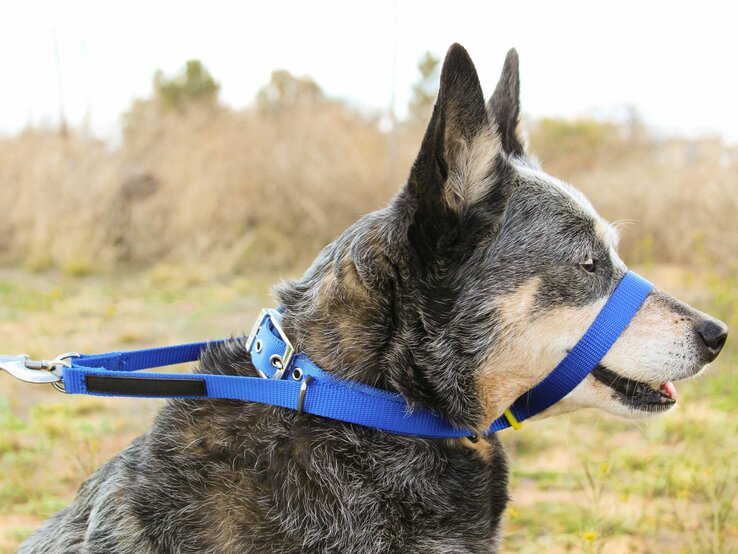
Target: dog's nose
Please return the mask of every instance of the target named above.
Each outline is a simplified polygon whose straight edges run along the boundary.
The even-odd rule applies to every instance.
[[[722,349],[726,341],[728,334],[727,326],[723,323],[717,320],[704,320],[697,325],[696,330],[706,346],[709,353],[709,361],[714,360],[718,355]]]

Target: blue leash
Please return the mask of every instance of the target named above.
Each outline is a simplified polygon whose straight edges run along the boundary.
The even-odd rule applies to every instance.
[[[411,407],[402,395],[354,382],[338,379],[323,371],[304,353],[295,352],[281,327],[281,314],[276,310],[263,310],[246,344],[252,363],[262,377],[200,374],[179,374],[138,372],[144,369],[196,361],[205,348],[226,341],[202,342],[132,351],[80,356],[68,362],[50,362],[60,369],[64,392],[71,394],[157,398],[200,398],[225,399],[263,403],[401,434],[438,438],[451,438],[475,435],[473,431],[456,427],[440,415],[428,409]],[[630,271],[623,278],[582,338],[567,355],[538,385],[518,398],[502,417],[492,422],[488,434],[510,427],[518,428],[523,421],[545,410],[566,396],[595,368],[627,326],[653,288],[651,283]]]

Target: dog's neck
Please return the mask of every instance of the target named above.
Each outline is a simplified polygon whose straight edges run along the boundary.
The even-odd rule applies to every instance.
[[[384,227],[382,212],[376,212],[350,229],[324,250],[300,280],[283,283],[277,290],[277,296],[285,311],[284,327],[297,349],[306,353],[324,370],[338,377],[401,393],[412,402],[440,411],[459,425],[475,426],[482,418],[478,399],[467,383],[450,383],[449,379],[461,374],[454,369],[460,362],[451,344],[433,349],[426,347],[429,339],[438,340],[438,326],[429,325],[427,309],[421,316],[419,292],[406,288],[407,267],[395,261],[408,257],[402,246],[387,245],[386,238],[392,232]]]
[[[326,371],[340,377],[387,389],[394,389],[387,359],[395,330],[391,319],[393,299],[386,296],[384,287],[377,287],[378,283],[368,283],[350,252],[350,243],[344,235],[325,249],[301,279],[281,284],[276,293],[285,314],[283,324],[288,335],[298,350],[307,353],[313,361]]]

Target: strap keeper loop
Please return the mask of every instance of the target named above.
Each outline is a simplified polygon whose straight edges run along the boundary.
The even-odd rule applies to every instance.
[[[522,428],[523,424],[522,422],[518,421],[511,411],[510,409],[505,409],[504,415],[507,420],[512,428],[517,431]]]

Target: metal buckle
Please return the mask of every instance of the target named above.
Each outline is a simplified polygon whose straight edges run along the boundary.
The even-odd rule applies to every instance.
[[[263,309],[259,315],[246,342],[246,347],[249,353],[250,353],[258,332],[264,322],[268,319],[272,326],[276,331],[280,339],[285,345],[284,351],[281,355],[277,354],[271,355],[270,362],[276,371],[271,379],[281,379],[288,370],[295,353],[295,349],[286,335],[282,327],[282,314],[274,309]],[[257,368],[255,368],[261,377],[269,379],[270,377]]]
[[[6,356],[0,355],[0,369],[4,370],[14,377],[24,382],[38,384],[42,384],[51,383],[58,391],[65,392],[62,375],[61,367],[71,367],[70,359],[81,355],[72,351],[58,356],[52,360],[45,360],[37,361],[33,360],[27,355],[23,354],[15,356]]]

